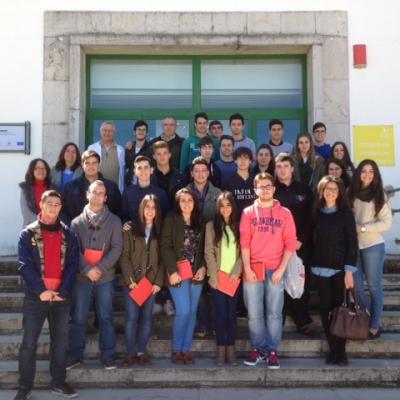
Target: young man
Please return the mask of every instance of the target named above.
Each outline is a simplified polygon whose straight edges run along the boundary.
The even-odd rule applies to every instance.
[[[325,143],[326,137],[326,126],[323,122],[318,122],[314,124],[312,128],[315,144],[314,146],[317,153],[323,157],[325,161],[329,159],[331,156],[331,148],[330,144]]]
[[[272,199],[275,191],[274,177],[267,173],[259,173],[254,179],[254,187],[258,197],[252,206],[246,208],[243,213],[240,224],[240,239],[245,278],[243,284],[244,298],[247,309],[251,342],[253,349],[248,359],[244,360],[244,365],[253,366],[267,360],[269,369],[280,369],[277,353],[281,342],[282,332],[282,312],[284,301],[284,288],[283,277],[289,261],[296,249],[296,231],[294,222],[290,211],[280,205],[279,201]],[[264,268],[264,280],[258,281],[254,270],[256,266]]]
[[[209,130],[212,138],[216,140],[220,141],[220,139],[223,134],[223,126],[221,122],[217,120],[213,120],[209,125]]]
[[[221,171],[222,180],[221,185],[224,186],[224,181],[226,181],[232,174],[236,173],[237,166],[233,158],[234,146],[234,140],[232,136],[228,135],[222,135],[220,139],[220,159],[215,162]]]
[[[176,134],[177,125],[177,121],[175,117],[171,116],[168,116],[163,119],[162,125],[163,133],[159,136],[150,141],[150,145],[153,150],[153,144],[159,141],[164,141],[168,143],[169,149],[171,153],[170,164],[173,169],[179,170],[180,166],[180,158],[181,150],[184,139]]]
[[[289,209],[293,216],[296,228],[297,238],[297,244],[296,248],[298,256],[302,259],[306,270],[306,276],[305,289],[303,295],[300,299],[292,299],[285,291],[285,310],[290,310],[293,319],[297,327],[299,333],[313,338],[317,333],[310,327],[312,320],[309,314],[308,308],[309,292],[309,280],[310,276],[309,269],[310,255],[312,243],[312,218],[313,194],[308,185],[298,182],[294,178],[294,162],[292,158],[285,154],[280,154],[275,158],[276,164],[275,168],[276,176],[276,188],[274,197],[285,207]]]
[[[209,166],[206,160],[202,157],[198,157],[193,160],[191,167],[191,175],[194,181],[188,185],[187,188],[193,190],[197,195],[199,201],[199,205],[202,212],[205,223],[214,219],[216,212],[216,200],[220,193],[221,195],[221,190],[213,185],[208,179],[210,174],[209,170]]]
[[[76,239],[67,226],[60,222],[59,217],[62,203],[60,194],[54,190],[50,190],[43,193],[40,202],[41,212],[36,221],[26,227],[20,235],[18,246],[18,254],[19,270],[23,278],[25,295],[23,310],[23,338],[19,353],[19,375],[18,390],[14,400],[25,400],[29,398],[34,384],[36,365],[36,346],[44,321],[48,320],[50,335],[50,360],[51,390],[55,393],[71,398],[77,397],[77,393],[65,382],[66,376],[66,353],[68,346],[68,335],[70,311],[70,296],[78,269],[79,259],[79,252]]]
[[[144,120],[139,120],[135,122],[133,129],[133,133],[135,138],[135,141],[127,143],[125,147],[125,166],[126,170],[130,171],[133,167],[133,163],[136,157],[140,155],[149,156],[151,155],[151,148],[147,140],[148,130],[148,125]]]
[[[70,182],[64,187],[63,198],[62,221],[68,224],[76,217],[81,214],[87,202],[87,191],[90,184],[97,180],[103,181],[107,190],[107,198],[106,203],[111,212],[120,217],[121,215],[121,195],[117,185],[114,182],[104,178],[100,171],[100,156],[94,151],[87,150],[82,155],[82,162],[83,174],[79,177]]]
[[[96,152],[100,157],[100,170],[105,178],[115,182],[118,186],[121,193],[123,192],[124,186],[125,162],[125,151],[123,147],[117,144],[115,139],[116,133],[116,127],[114,123],[110,121],[106,121],[101,124],[100,130],[101,140],[89,146],[87,150]]]
[[[212,140],[208,135],[200,140],[200,156],[207,161],[210,174],[208,180],[215,186],[219,188],[221,187],[221,172],[219,168],[213,160],[212,158],[214,153],[214,144]],[[185,169],[183,176],[186,184],[189,184],[192,180],[191,172],[192,166],[188,165]]]
[[[123,222],[136,222],[139,205],[144,196],[148,194],[155,194],[160,202],[161,209],[164,217],[168,212],[170,207],[167,195],[164,190],[151,183],[151,176],[153,172],[150,159],[144,156],[137,156],[134,162],[134,172],[138,179],[137,184],[127,187],[124,192],[122,198],[122,216]]]
[[[293,145],[289,143],[283,141],[284,129],[283,122],[278,119],[272,119],[269,123],[269,131],[270,139],[269,143],[272,148],[274,155],[275,156],[281,153],[286,153],[290,155],[293,150]]]
[[[153,157],[156,163],[151,179],[151,183],[164,190],[168,197],[170,204],[173,204],[174,198],[176,191],[183,187],[183,177],[179,170],[170,165],[171,154],[168,143],[162,140],[154,143],[152,147],[153,153]]]
[[[223,189],[231,192],[235,198],[237,209],[237,216],[239,220],[244,209],[252,204],[256,198],[256,194],[254,192],[253,177],[250,173],[250,168],[253,158],[251,150],[245,147],[240,147],[234,151],[234,158],[236,166],[236,172],[229,177],[225,182]]]
[[[115,266],[121,254],[123,245],[122,228],[120,219],[109,211],[106,205],[106,187],[102,181],[96,180],[89,186],[87,194],[88,202],[81,214],[72,221],[71,228],[75,233],[78,240],[80,251],[79,273],[73,290],[71,324],[69,335],[69,350],[67,364],[67,369],[71,369],[82,362],[86,338],[86,331],[88,315],[93,295],[99,320],[101,362],[106,370],[116,369],[115,355],[116,337],[113,319],[113,302],[116,288],[115,273]]]
[[[188,136],[183,143],[181,152],[180,163],[180,171],[183,172],[188,164],[189,166],[195,157],[200,156],[200,139],[207,136],[208,126],[208,118],[207,114],[203,112],[199,112],[194,116],[195,122],[195,126],[196,132],[195,136]],[[219,145],[218,141],[214,139],[215,154],[216,158],[219,153]]]
[[[241,147],[246,147],[250,149],[252,153],[254,160],[256,153],[256,147],[254,141],[250,138],[243,136],[244,126],[244,118],[240,113],[236,113],[231,115],[229,121],[230,128],[234,139],[234,148],[235,150]]]

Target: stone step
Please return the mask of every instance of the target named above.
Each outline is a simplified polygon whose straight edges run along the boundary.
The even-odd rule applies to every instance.
[[[0,334],[17,334],[21,332],[22,328],[22,313],[16,312],[6,313],[0,312]],[[391,310],[387,311],[384,311],[381,322],[382,331],[387,332],[400,332],[400,311],[396,310]],[[156,332],[159,328],[167,329],[165,328],[172,329],[173,317],[168,317],[163,314],[158,314],[153,316],[153,331]],[[121,310],[114,313],[114,321],[117,332],[124,332],[124,314]],[[318,331],[322,332],[322,326],[320,317],[317,311],[313,311],[311,314],[314,326]],[[284,329],[285,332],[292,332],[296,331],[296,327],[291,317],[289,315],[286,319]],[[237,326],[240,328],[248,328],[248,323],[247,318],[237,318]],[[93,326],[94,314],[90,312],[88,320],[88,332],[93,332]],[[43,332],[47,332],[47,321],[44,322]]]
[[[23,303],[24,293],[20,292],[0,292],[0,312],[10,312],[21,311]],[[393,290],[389,291],[385,291],[384,296],[384,310],[396,310],[400,309],[400,290]],[[116,311],[124,309],[124,301],[122,292],[116,292],[114,302],[114,307]],[[318,295],[314,290],[310,294],[310,301],[309,303],[310,309],[317,309],[319,302]]]
[[[347,350],[350,357],[357,358],[400,358],[400,333],[386,333],[376,340],[356,341],[349,341],[347,345]],[[279,354],[285,358],[303,357],[306,358],[323,356],[328,350],[327,343],[323,338],[315,339],[306,338],[296,333],[284,333],[282,343]],[[165,332],[155,336],[153,335],[149,342],[148,349],[149,354],[155,358],[166,358],[170,357],[171,351],[171,332]],[[18,350],[22,339],[22,335],[2,335],[0,338],[0,352],[2,360],[14,360],[18,359]],[[215,338],[211,337],[207,339],[193,339],[192,349],[199,358],[215,356]],[[86,343],[85,354],[85,359],[100,359],[98,335],[88,335]],[[244,358],[248,353],[251,348],[251,344],[247,334],[239,330],[236,345],[238,355]],[[43,360],[48,358],[50,344],[49,335],[45,334],[40,336],[37,348],[37,358]],[[121,358],[125,355],[126,349],[124,335],[118,335],[116,351],[117,357]]]
[[[0,292],[19,292],[23,290],[22,279],[20,275],[8,275],[6,276],[0,276]],[[385,291],[398,290],[400,291],[400,274],[393,273],[383,274],[382,284]],[[117,291],[120,291],[124,285],[123,277],[119,274],[117,277]]]
[[[214,359],[198,359],[194,365],[177,366],[172,364],[168,359],[153,360],[153,366],[144,368],[136,366],[128,369],[104,370],[97,361],[87,362],[82,367],[69,370],[66,380],[78,388],[138,388],[185,387],[189,388],[212,387],[323,387],[389,387],[399,386],[400,368],[400,360],[362,359],[351,359],[348,367],[327,366],[322,358],[305,359],[301,358],[292,359],[281,359],[281,370],[269,370],[263,365],[255,367],[247,367],[243,366],[218,368],[214,366]],[[0,388],[15,388],[18,380],[18,366],[16,361],[0,361]],[[48,388],[49,382],[48,361],[38,361],[35,384],[35,388]]]

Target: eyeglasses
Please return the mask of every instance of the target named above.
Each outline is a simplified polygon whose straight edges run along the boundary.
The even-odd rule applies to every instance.
[[[136,131],[140,131],[145,132],[147,131],[147,128],[143,127],[142,128],[138,127],[140,128],[136,128]]]
[[[315,130],[314,133],[323,133],[327,132],[323,129],[317,129],[319,130]]]
[[[275,187],[272,185],[264,185],[262,186],[258,186],[254,189],[259,190],[271,190]]]

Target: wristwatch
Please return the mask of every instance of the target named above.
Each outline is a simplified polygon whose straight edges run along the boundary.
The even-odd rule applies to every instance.
[[[360,229],[360,232],[364,233],[365,231],[366,233],[366,226],[364,225],[362,225]]]

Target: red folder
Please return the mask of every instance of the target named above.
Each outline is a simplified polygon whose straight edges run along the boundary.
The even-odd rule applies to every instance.
[[[218,271],[218,281],[219,281],[217,289],[222,292],[232,297],[234,297],[240,283],[240,279],[234,282],[230,282],[229,279],[230,275],[225,273],[221,271]]]
[[[255,272],[257,280],[258,281],[264,281],[265,279],[265,267],[264,263],[260,262],[256,262],[258,263],[251,263],[251,269]],[[248,282],[248,279],[244,270],[243,277],[245,282]]]
[[[84,258],[86,262],[92,266],[95,266],[102,259],[103,255],[103,250],[85,249],[84,254]]]
[[[193,274],[192,269],[190,262],[186,259],[177,262],[177,267],[178,271],[177,271],[182,281],[184,280],[188,280],[193,278]],[[171,285],[170,276],[172,275],[168,275],[168,278]]]
[[[153,284],[145,277],[143,277],[138,283],[136,287],[130,291],[130,295],[132,299],[136,302],[139,307],[143,305],[143,304],[152,294],[152,290]]]
[[[192,269],[190,262],[186,259],[185,260],[179,261],[177,263],[178,272],[181,278],[181,280],[186,280],[191,279],[193,278],[193,274]]]
[[[57,291],[60,288],[61,284],[61,278],[44,278],[44,283],[47,290]]]

